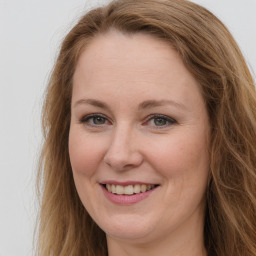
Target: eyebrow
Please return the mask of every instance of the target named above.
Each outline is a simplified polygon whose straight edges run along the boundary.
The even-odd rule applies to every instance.
[[[149,100],[145,101],[140,104],[139,105],[138,109],[148,109],[161,106],[167,105],[171,105],[177,108],[184,109],[186,109],[185,105],[184,105],[181,103],[171,100],[168,100],[162,99],[164,100]]]
[[[182,104],[178,102],[172,100],[168,100],[162,99],[164,100],[147,100],[139,104],[138,109],[139,110],[148,109],[167,105],[171,105],[177,108],[184,109],[182,110],[186,109],[185,105]],[[76,101],[74,105],[74,107],[75,107],[82,104],[87,104],[104,109],[109,110],[110,110],[110,107],[105,103],[101,101],[94,99],[81,99],[77,101]]]
[[[75,101],[74,107],[75,107],[82,104],[87,104],[97,107],[108,110],[110,110],[110,107],[108,105],[101,101],[93,99],[82,99],[78,100],[76,103]]]

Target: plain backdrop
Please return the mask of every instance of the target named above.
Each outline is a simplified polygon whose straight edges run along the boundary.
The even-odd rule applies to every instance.
[[[33,254],[33,232],[37,213],[35,191],[35,177],[39,152],[41,144],[41,138],[40,117],[44,91],[61,42],[64,36],[76,22],[81,15],[86,11],[97,5],[107,2],[102,0],[46,0],[42,1],[36,0],[0,0],[0,208],[0,256],[27,256]],[[228,27],[239,44],[252,72],[255,73],[256,67],[256,0],[193,0],[209,9],[221,19]]]

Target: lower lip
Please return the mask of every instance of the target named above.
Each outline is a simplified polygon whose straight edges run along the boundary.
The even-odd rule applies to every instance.
[[[148,191],[136,194],[130,195],[120,195],[114,194],[108,191],[105,187],[101,186],[104,194],[110,201],[116,204],[125,205],[129,205],[137,203],[147,198],[157,187],[154,188]]]

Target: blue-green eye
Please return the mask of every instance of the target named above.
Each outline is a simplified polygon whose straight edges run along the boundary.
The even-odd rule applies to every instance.
[[[155,125],[158,126],[165,126],[168,122],[166,119],[162,118],[154,118],[153,120]]]
[[[107,118],[106,118],[103,116],[99,114],[91,114],[86,116],[81,119],[81,123],[86,123],[92,126],[99,126],[107,124],[108,122]]]
[[[165,115],[155,114],[154,115],[150,115],[148,119],[144,125],[147,125],[159,128],[163,128],[167,127],[176,123],[177,122],[173,119]]]
[[[100,125],[105,124],[106,120],[106,119],[100,116],[96,117],[91,118],[93,123],[97,125]]]

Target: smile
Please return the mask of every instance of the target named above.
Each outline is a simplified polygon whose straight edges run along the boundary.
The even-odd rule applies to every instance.
[[[108,191],[109,192],[113,194],[122,195],[131,195],[136,194],[143,193],[147,191],[151,190],[157,186],[157,185],[152,184],[152,185],[141,184],[129,185],[124,186],[120,185],[110,184],[103,184],[103,185]]]

